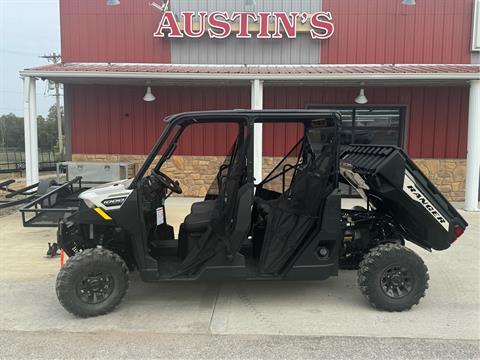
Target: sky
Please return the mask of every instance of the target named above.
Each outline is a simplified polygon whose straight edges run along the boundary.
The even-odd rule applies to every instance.
[[[60,0],[0,0],[0,115],[12,113],[23,117],[23,85],[19,75],[19,71],[30,67],[47,64],[47,60],[39,58],[39,56],[55,52],[60,54],[60,25],[58,4]],[[39,115],[46,115],[50,106],[54,104],[55,97],[45,96],[46,82],[37,80],[37,110]]]

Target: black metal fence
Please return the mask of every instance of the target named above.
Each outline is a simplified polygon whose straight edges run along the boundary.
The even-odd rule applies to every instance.
[[[21,172],[25,170],[25,154],[23,150],[7,148],[0,148],[0,173],[10,173]],[[63,156],[60,154],[56,154],[52,151],[45,151],[39,150],[38,156],[39,162],[39,171],[54,171],[56,168],[56,163],[63,161]]]

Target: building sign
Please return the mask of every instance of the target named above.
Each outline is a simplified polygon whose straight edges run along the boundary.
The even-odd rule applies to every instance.
[[[312,39],[328,39],[334,34],[335,28],[331,12],[317,12],[312,14],[296,12],[227,12],[217,11],[209,13],[205,11],[182,11],[178,19],[172,11],[163,11],[158,27],[153,36],[161,38],[167,37],[172,38],[199,38],[207,36],[213,39],[225,39],[236,33],[235,37],[239,39],[248,39],[254,37],[261,39],[271,39],[296,38],[298,33],[308,33]]]

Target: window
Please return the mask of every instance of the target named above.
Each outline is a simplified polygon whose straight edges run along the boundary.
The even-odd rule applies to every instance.
[[[339,112],[342,116],[341,133],[341,145],[348,145],[353,143],[360,144],[383,144],[399,146],[403,146],[404,108],[399,107],[330,107],[313,105],[307,107],[310,109],[326,109]]]

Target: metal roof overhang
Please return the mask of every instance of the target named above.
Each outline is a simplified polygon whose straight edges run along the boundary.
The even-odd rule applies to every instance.
[[[204,65],[171,65],[139,64],[100,64],[82,63],[80,64],[66,64],[29,69],[20,72],[20,76],[27,76],[50,80],[67,84],[100,84],[123,85],[145,85],[147,81],[154,85],[247,85],[252,80],[256,79],[265,81],[265,86],[274,85],[312,85],[326,85],[346,86],[357,85],[361,82],[365,82],[367,86],[420,85],[435,85],[464,84],[471,80],[480,80],[480,66],[460,65],[336,65],[299,66],[291,65],[266,66]],[[156,67],[160,67],[162,71],[155,71]],[[139,71],[139,67],[148,71]],[[317,72],[308,69],[322,70]],[[334,71],[324,71],[334,69]]]

